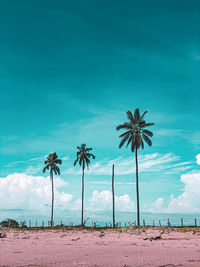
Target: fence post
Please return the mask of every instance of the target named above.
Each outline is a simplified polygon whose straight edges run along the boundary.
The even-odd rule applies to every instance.
[[[145,219],[143,219],[143,226],[145,226]]]
[[[42,221],[42,227],[44,227],[44,221]]]
[[[183,218],[181,218],[181,225],[183,228]]]
[[[161,228],[161,221],[159,219],[159,224]]]
[[[10,229],[10,220],[8,220],[8,226]]]
[[[197,219],[195,217],[195,228],[197,225]]]
[[[37,219],[35,222],[35,227],[37,227]]]
[[[29,220],[29,226],[31,229],[31,220]]]
[[[112,201],[113,215],[113,228],[115,228],[115,200],[114,185],[114,163],[112,166]]]
[[[168,217],[168,227],[170,227],[170,221]]]
[[[153,221],[153,228],[155,226],[154,219]]]

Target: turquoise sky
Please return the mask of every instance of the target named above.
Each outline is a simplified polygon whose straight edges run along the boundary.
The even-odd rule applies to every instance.
[[[135,176],[134,171],[127,173],[130,167],[134,168],[134,157],[128,148],[118,149],[119,140],[116,126],[126,120],[126,111],[138,108],[142,111],[149,110],[145,120],[156,123],[152,130],[154,134],[152,147],[139,152],[141,165],[140,176],[141,206],[151,208],[156,199],[163,198],[165,208],[172,193],[177,197],[182,194],[185,186],[180,180],[181,175],[198,171],[199,167],[196,163],[196,156],[199,152],[200,144],[200,113],[199,109],[200,89],[200,2],[195,0],[141,1],[103,1],[98,0],[70,1],[9,0],[0,2],[0,114],[1,120],[0,143],[0,174],[3,179],[14,172],[41,177],[44,157],[51,151],[56,151],[60,157],[64,159],[61,169],[61,178],[69,183],[57,190],[73,195],[73,200],[80,198],[81,186],[81,178],[77,168],[73,167],[77,145],[83,142],[93,149],[96,159],[86,177],[86,208],[94,191],[110,190],[110,178],[109,170],[113,160],[116,165],[116,192],[118,196],[127,194],[135,201]],[[154,159],[153,163],[149,160],[150,156]],[[132,164],[125,165],[132,159]]]

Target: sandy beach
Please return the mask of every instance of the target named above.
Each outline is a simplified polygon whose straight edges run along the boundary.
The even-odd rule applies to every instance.
[[[143,228],[139,229],[129,228],[118,229],[114,230],[110,229],[103,230],[81,229],[76,228],[70,229],[65,228],[61,229],[29,230],[12,229],[8,230],[1,228],[0,233],[5,233],[6,237],[0,238],[0,267],[13,266],[67,266],[71,267],[76,266],[80,266],[99,267],[103,266],[114,267],[125,267],[154,266],[158,267],[187,266],[200,266],[200,229],[196,228],[186,232],[181,232],[177,229],[157,228]]]

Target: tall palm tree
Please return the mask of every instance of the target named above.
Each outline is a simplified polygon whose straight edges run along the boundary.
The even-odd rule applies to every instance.
[[[126,148],[127,147],[128,147],[131,142],[131,149],[133,153],[135,151],[136,173],[136,183],[137,205],[137,221],[138,227],[140,224],[140,220],[139,199],[139,195],[138,174],[138,158],[137,156],[138,150],[141,146],[143,150],[144,148],[144,144],[143,139],[150,147],[152,144],[150,137],[154,136],[153,135],[153,133],[145,128],[154,125],[154,123],[147,123],[144,119],[144,117],[147,112],[147,111],[144,112],[142,116],[141,116],[138,108],[136,108],[134,113],[134,117],[131,111],[127,111],[127,116],[129,121],[119,125],[116,128],[116,130],[125,129],[126,131],[118,137],[122,138],[118,148],[120,148],[127,142]]]
[[[60,170],[58,166],[55,164],[62,164],[62,160],[60,159],[58,159],[58,155],[54,152],[48,155],[47,160],[43,163],[45,163],[45,167],[43,169],[43,173],[45,173],[45,171],[50,169],[50,179],[52,183],[52,201],[51,218],[51,228],[53,225],[53,219],[54,203],[54,190],[53,177],[53,173],[60,175]]]
[[[92,148],[86,148],[86,144],[83,144],[79,147],[78,145],[77,149],[78,149],[76,161],[75,159],[74,163],[74,167],[78,161],[80,166],[82,165],[82,204],[81,221],[81,225],[84,226],[83,218],[84,204],[84,172],[86,165],[89,170],[90,159],[89,161],[89,159],[91,156],[94,160],[95,158],[96,157],[92,154],[88,152],[92,150]]]

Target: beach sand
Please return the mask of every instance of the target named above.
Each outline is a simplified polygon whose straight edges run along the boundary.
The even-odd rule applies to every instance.
[[[0,238],[0,266],[54,266],[65,266],[69,267],[78,266],[101,267],[99,266],[114,267],[137,267],[154,266],[158,267],[187,266],[200,266],[200,228],[195,228],[183,233],[179,229],[171,228],[158,228],[131,228],[98,230],[75,228],[69,229],[65,228],[61,229],[30,230],[10,229],[0,228],[0,232],[6,234],[6,238]]]

